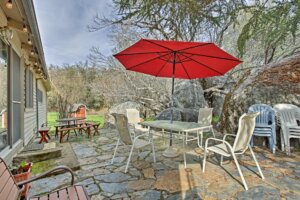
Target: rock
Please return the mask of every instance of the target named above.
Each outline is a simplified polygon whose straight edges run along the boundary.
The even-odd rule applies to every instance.
[[[89,184],[91,185],[86,185],[85,188],[89,196],[94,195],[98,193],[99,193],[100,190],[97,184]]]
[[[84,144],[72,143],[72,146],[75,153],[77,157],[82,159],[83,158],[91,157],[93,156],[97,156],[98,154],[95,149],[95,148],[89,146]]]
[[[92,172],[94,176],[97,175],[107,174],[112,173],[108,170],[103,168],[95,168],[95,170],[94,168]]]
[[[251,189],[250,187],[248,191],[243,191],[238,193],[236,199],[239,200],[257,199],[263,199],[276,200],[281,199],[280,195],[280,191],[278,189],[269,187],[267,186],[257,186],[252,188]]]
[[[105,121],[104,128],[115,128],[115,122],[114,117],[110,114],[114,113],[117,113],[126,115],[126,109],[136,109],[140,111],[140,113],[143,113],[145,109],[141,104],[134,102],[128,101],[114,106],[110,108],[108,112],[105,117]]]
[[[143,169],[142,171],[145,178],[155,179],[155,174],[154,176],[155,173],[153,169],[154,168],[146,168],[148,169]]]
[[[149,168],[151,166],[150,163],[143,160],[139,160],[141,161],[136,161],[132,163],[134,167],[141,170],[142,169]]]
[[[167,200],[179,200],[184,199],[188,200],[191,199],[195,200],[197,199],[201,200],[202,198],[201,199],[200,189],[194,188],[196,189],[189,190],[178,194],[172,195],[167,198]]]
[[[160,200],[161,198],[161,193],[160,191],[152,190],[145,190],[143,191],[138,191],[133,193],[131,197],[131,199],[136,200]]]
[[[225,98],[225,94],[215,93],[212,96],[212,104],[213,112],[213,116],[217,116],[221,118],[223,107],[224,102]]]
[[[137,180],[128,182],[128,187],[129,191],[135,191],[149,189],[152,187],[155,181],[154,180],[146,179],[147,180],[139,179],[141,180]]]
[[[175,81],[174,92],[174,106],[178,108],[187,108],[198,109],[202,107],[206,107],[207,103],[204,97],[204,95],[202,87],[199,81],[197,80],[188,80],[178,81],[179,80]]]
[[[155,120],[170,120],[171,118],[171,108],[168,108],[164,110],[157,115],[155,116]],[[181,109],[177,108],[173,108],[173,120],[176,121],[182,121],[182,118]]]
[[[198,111],[194,110],[195,109],[179,108],[173,108],[173,120],[176,121],[182,121],[193,122],[197,122],[198,120]],[[171,108],[169,108],[164,110],[155,117],[156,120],[170,120],[171,118]]]
[[[71,179],[71,175],[68,173],[63,173],[65,174],[61,174],[51,177],[40,179],[31,183],[31,189],[29,190],[29,194],[30,196],[37,195],[43,193],[48,193],[55,190],[56,189],[63,185],[68,184],[69,184]]]
[[[119,172],[115,172],[117,173],[112,173],[108,174],[100,175],[95,176],[95,179],[103,182],[110,183],[117,183],[125,181],[129,179],[130,177],[129,175]]]
[[[100,183],[100,187],[102,190],[103,191],[107,193],[112,193],[117,194],[127,192],[128,188],[127,183]]]
[[[300,53],[285,59],[278,63],[269,64],[247,72],[239,81],[235,86],[232,92],[228,93],[225,98],[222,116],[221,127],[222,131],[232,133],[236,131],[238,124],[238,120],[241,115],[248,110],[249,106],[258,103],[264,103],[272,106],[279,103],[288,103],[300,106]]]
[[[180,169],[176,170],[166,171],[161,175],[157,175],[157,180],[154,185],[155,189],[160,190],[164,190],[170,193],[173,193],[187,191],[201,186],[202,174],[203,174],[199,168],[194,168],[192,169],[193,173],[192,178],[190,172],[185,170],[186,169]]]

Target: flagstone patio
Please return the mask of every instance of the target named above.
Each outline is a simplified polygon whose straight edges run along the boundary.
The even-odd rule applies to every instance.
[[[194,150],[197,144],[189,143],[192,154],[187,156],[188,164],[187,169],[184,168],[182,156],[174,158],[166,158],[161,155],[166,146],[160,136],[155,139],[156,156],[157,162],[153,164],[153,159],[150,147],[134,154],[127,175],[124,172],[129,149],[124,147],[120,148],[117,154],[114,164],[110,163],[117,138],[117,134],[115,130],[105,130],[101,129],[101,136],[97,136],[89,140],[83,136],[79,139],[74,137],[70,139],[70,143],[80,164],[81,169],[76,171],[76,183],[85,185],[86,189],[93,200],[108,199],[147,199],[151,200],[160,199],[258,199],[278,199],[282,198],[291,199],[300,199],[300,154],[298,151],[289,157],[279,151],[275,156],[265,149],[255,148],[255,152],[266,179],[263,180],[259,178],[254,162],[248,154],[241,159],[242,170],[249,187],[249,191],[245,191],[240,181],[240,178],[234,163],[229,160],[225,160],[222,168],[219,164],[218,159],[211,155],[207,164],[206,172],[202,174],[202,154],[196,154]],[[70,174],[61,174],[59,175],[47,178],[32,183],[30,194],[35,194],[47,192],[57,188],[70,182]],[[182,147],[182,141],[178,139],[174,144],[178,147]]]

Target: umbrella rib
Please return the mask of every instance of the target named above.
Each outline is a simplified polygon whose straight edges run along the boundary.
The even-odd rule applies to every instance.
[[[201,54],[197,54],[185,52],[183,53],[193,55],[207,57],[219,59],[228,60],[232,61],[243,62],[237,59],[226,58],[214,56],[207,55]]]
[[[172,50],[172,49],[162,45],[156,43],[150,40],[144,39],[144,40],[148,42],[156,45],[162,47],[171,51],[174,52],[174,50]]]
[[[159,70],[157,74],[154,76],[157,77],[159,75],[162,70],[166,65],[168,62],[167,61],[169,61],[172,56],[170,56],[170,58],[165,62]]]
[[[180,63],[182,66],[185,72],[189,79],[191,79],[191,78],[188,73],[183,63],[183,62],[180,62]],[[180,61],[183,61],[182,60],[178,57]]]
[[[222,73],[204,64],[194,59],[193,60],[190,56],[190,59],[199,64],[202,65],[207,68],[218,73],[220,75],[224,75]],[[182,54],[182,56],[188,57],[187,56]]]
[[[212,45],[214,43],[203,43],[205,44],[200,44],[195,46],[189,47],[182,49],[178,50],[179,52],[184,51],[186,50],[195,48],[209,45]]]
[[[161,55],[157,57],[151,59],[143,62],[135,65],[128,68],[126,69],[131,70],[136,67],[140,65],[144,64],[148,62],[150,62],[154,60],[162,57],[169,54],[170,53],[166,53],[166,54]]]
[[[161,52],[144,52],[130,53],[126,53],[128,54],[124,53],[126,54],[121,53],[113,55],[114,56],[121,56],[136,55],[147,54],[158,53],[156,54],[162,53],[166,53],[170,51],[163,51]]]

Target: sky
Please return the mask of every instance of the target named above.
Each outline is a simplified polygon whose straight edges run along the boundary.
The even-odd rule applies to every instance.
[[[40,33],[47,65],[54,64],[54,65],[71,64],[86,60],[89,50],[92,46],[96,46],[100,47],[102,53],[105,55],[111,54],[112,46],[108,37],[109,28],[94,32],[88,32],[87,25],[91,24],[93,18],[97,13],[101,16],[109,16],[111,13],[111,0],[34,0],[34,4],[39,28]]]

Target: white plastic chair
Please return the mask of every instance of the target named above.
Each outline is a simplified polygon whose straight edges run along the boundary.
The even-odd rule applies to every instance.
[[[185,139],[186,145],[188,141],[198,140],[198,143],[199,147],[202,147],[203,139],[203,132],[206,131],[211,131],[214,137],[216,137],[215,136],[212,124],[212,114],[213,108],[201,108],[199,109],[198,120],[198,125],[199,123],[202,127],[203,125],[203,129],[197,132],[197,137],[189,136],[188,133],[189,135],[188,131],[185,136],[186,137]],[[200,137],[200,142],[199,139],[199,135]],[[193,139],[188,139],[191,138]]]
[[[278,123],[281,128],[280,130],[281,142],[281,147],[282,151],[286,150],[287,155],[290,155],[290,139],[292,138],[296,138],[300,139],[300,125],[298,125],[297,120],[300,121],[300,108],[292,104],[277,104],[273,107],[276,112]]]
[[[140,114],[138,110],[134,109],[126,109],[126,114],[128,121],[128,122],[133,128],[135,133],[136,132],[140,132],[144,133],[145,132],[149,132],[149,127],[145,128],[144,128],[138,123],[141,122]]]
[[[115,119],[115,122],[117,130],[119,134],[119,136],[114,152],[111,162],[113,164],[114,159],[117,152],[118,147],[121,141],[124,145],[131,146],[131,148],[127,162],[125,170],[125,173],[127,173],[132,154],[134,149],[139,149],[144,147],[148,145],[152,145],[153,158],[154,162],[156,162],[154,144],[152,135],[150,132],[145,134],[140,135],[132,139],[130,133],[128,125],[128,120],[126,116],[122,114],[113,113],[112,115]],[[147,140],[139,139],[143,137],[149,137],[149,140]]]
[[[259,113],[247,113],[249,114],[244,114],[240,117],[239,121],[239,125],[237,135],[229,134],[225,134],[223,138],[223,140],[214,138],[209,138],[206,140],[204,153],[203,168],[203,172],[205,172],[206,158],[208,152],[213,152],[221,155],[221,166],[223,163],[223,156],[228,157],[233,157],[235,163],[237,167],[239,174],[240,175],[244,186],[247,191],[248,187],[246,183],[238,162],[236,156],[237,155],[244,154],[248,147],[250,151],[253,158],[255,162],[262,179],[264,179],[264,177],[253,151],[250,145],[250,141],[255,127],[255,120]],[[233,146],[229,144],[226,140],[227,135],[228,136],[236,137]],[[208,148],[208,142],[212,140],[216,142],[217,142],[221,143],[216,145],[210,146]]]

